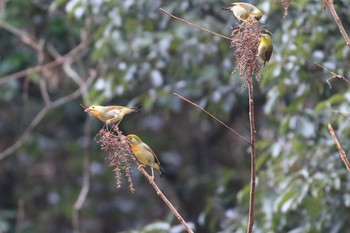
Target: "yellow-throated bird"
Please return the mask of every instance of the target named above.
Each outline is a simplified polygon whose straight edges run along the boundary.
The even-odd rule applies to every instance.
[[[221,9],[226,10],[227,10],[232,12],[238,20],[245,21],[250,18],[253,18],[258,21],[260,20],[262,16],[262,12],[257,8],[253,5],[248,3],[240,2],[234,2],[231,7],[226,7]]]
[[[121,122],[125,115],[134,112],[140,112],[141,106],[130,108],[122,106],[107,106],[93,105],[85,109],[85,112],[88,112],[92,114],[99,119],[107,124],[109,124],[117,122],[117,126]]]
[[[264,62],[263,66],[265,66],[266,63],[269,62],[270,59],[273,51],[273,44],[271,36],[267,34],[262,34],[261,36],[260,43],[258,48],[258,52],[257,56],[261,56],[260,57]]]
[[[161,178],[163,174],[163,171],[160,165],[159,159],[149,146],[140,139],[137,135],[131,134],[127,136],[127,140],[130,146],[133,153],[138,161],[143,165],[147,165],[151,167],[152,173],[152,179],[154,179],[154,173],[153,168],[157,169],[159,172]]]

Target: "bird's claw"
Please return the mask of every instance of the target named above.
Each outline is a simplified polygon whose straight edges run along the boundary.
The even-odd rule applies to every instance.
[[[149,180],[151,184],[154,180],[154,176],[150,176],[149,179]]]

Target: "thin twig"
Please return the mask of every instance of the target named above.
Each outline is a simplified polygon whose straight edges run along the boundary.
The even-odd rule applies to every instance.
[[[41,46],[37,39],[36,39],[25,31],[12,26],[4,21],[0,20],[0,27],[20,38],[24,44],[26,44],[31,47],[35,50],[37,51],[40,50],[40,46]]]
[[[327,5],[332,15],[336,22],[341,33],[342,34],[345,41],[349,48],[350,46],[350,40],[343,26],[341,21],[338,16],[336,10],[335,11],[333,0],[324,0],[324,10],[325,12],[326,8],[325,6]]]
[[[68,77],[69,77],[80,87],[82,96],[84,101],[90,102],[88,92],[88,87],[83,79],[71,66],[73,61],[72,59],[67,59],[67,60],[63,65],[63,69]],[[90,105],[90,104],[91,103],[87,104]]]
[[[194,24],[178,17],[173,15],[165,10],[161,8],[159,8],[160,11],[179,21],[194,27],[201,30],[209,33],[220,37],[231,41],[232,39],[229,37],[227,37],[218,33],[212,31],[201,27]]]
[[[91,175],[90,168],[89,147],[89,143],[91,136],[91,131],[92,123],[91,118],[87,118],[84,129],[83,148],[84,163],[83,164],[83,184],[80,191],[79,195],[74,205],[72,222],[73,228],[73,233],[79,233],[81,229],[80,218],[80,211],[87,198],[90,188],[90,182]],[[89,83],[84,80],[71,66],[73,61],[72,59],[68,58],[66,62],[64,62],[63,66],[63,70],[66,72],[67,76],[71,78],[80,88],[80,92],[84,100],[86,101],[85,104],[89,105],[91,104],[88,99],[88,87]],[[97,76],[95,71],[90,72],[90,77],[95,77]]]
[[[248,81],[249,101],[249,114],[250,126],[251,142],[250,140],[251,149],[250,154],[251,152],[251,171],[250,184],[249,213],[248,226],[247,233],[252,233],[253,229],[254,221],[254,208],[255,196],[256,174],[256,165],[255,144],[255,134],[256,136],[255,123],[254,103],[253,86],[253,79],[249,77]]]
[[[72,220],[73,230],[74,233],[79,233],[81,229],[80,224],[80,210],[82,209],[83,205],[85,202],[90,189],[90,179],[91,177],[90,166],[89,149],[88,151],[89,146],[89,142],[91,137],[91,129],[92,123],[91,118],[87,118],[84,129],[83,147],[83,155],[84,159],[83,164],[83,183],[80,192],[76,201],[74,204]]]
[[[24,231],[23,227],[25,220],[25,207],[24,209],[25,204],[23,199],[21,198],[20,198],[17,203],[17,215],[16,220],[15,233],[20,233]],[[2,233],[1,228],[0,229],[0,233]]]
[[[350,118],[350,114],[348,113],[337,110],[329,110],[332,112],[337,113],[344,117],[344,119],[345,117],[348,122],[350,120],[349,116]]]
[[[40,89],[41,95],[44,101],[45,105],[49,105],[51,104],[51,100],[47,89],[46,80],[44,78],[40,78],[39,83],[40,85]]]
[[[35,117],[16,142],[4,150],[0,153],[0,161],[4,159],[13,153],[23,145],[25,141],[29,138],[31,132],[41,121],[48,112],[50,108],[49,107],[48,105],[45,105]]]
[[[237,135],[241,139],[249,144],[251,144],[251,142],[243,136],[236,131],[234,130],[222,121],[204,109],[197,104],[196,104],[184,97],[176,93],[174,93],[174,95],[183,100],[189,103],[199,109],[207,114],[212,118],[218,122],[230,131]]]
[[[327,80],[327,82],[330,87],[331,88],[332,88],[330,83],[329,81],[334,78],[336,78],[340,79],[344,81],[349,85],[350,85],[350,80],[345,77],[334,72],[325,67],[318,63],[314,62],[314,64],[315,64],[326,71],[332,75],[332,77],[331,78]]]
[[[332,124],[328,124],[328,128],[331,135],[337,147],[340,154],[341,158],[345,165],[348,171],[350,172],[350,164],[349,160],[348,160],[344,150],[342,148],[339,142],[331,125]]]
[[[55,67],[63,63],[67,57],[71,57],[74,56],[84,48],[88,45],[88,41],[86,40],[84,41],[83,41],[71,50],[66,54],[48,63],[42,65],[38,65],[21,71],[4,76],[0,78],[0,85],[1,85],[11,80],[12,80],[24,77],[41,71],[44,69],[50,69]]]

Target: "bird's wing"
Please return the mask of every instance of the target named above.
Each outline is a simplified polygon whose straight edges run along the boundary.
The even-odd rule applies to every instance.
[[[124,107],[121,106],[107,106],[108,108],[108,110],[119,110]]]
[[[112,117],[116,117],[122,112],[124,107],[120,106],[108,106],[108,110],[107,111],[110,115]]]
[[[236,2],[231,4],[234,6],[238,6],[246,10],[251,12],[255,10],[256,8],[255,6],[248,3],[242,2]]]
[[[270,59],[272,54],[272,51],[267,49],[265,52],[265,57],[267,62],[269,62]]]
[[[154,156],[156,164],[160,164],[159,160],[157,156],[150,147],[146,144],[144,144],[144,148],[148,151]]]

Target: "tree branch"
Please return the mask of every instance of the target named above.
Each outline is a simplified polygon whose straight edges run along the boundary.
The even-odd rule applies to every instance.
[[[337,147],[342,160],[344,163],[348,171],[350,172],[350,164],[349,160],[348,160],[344,150],[342,148],[339,142],[331,125],[332,124],[328,124],[328,128],[331,135]]]
[[[218,122],[230,131],[237,135],[241,139],[249,144],[251,144],[251,142],[250,141],[227,125],[222,121],[204,109],[197,104],[196,104],[192,102],[186,98],[176,93],[174,93],[174,95],[183,100],[189,103],[199,109],[207,114],[212,118]]]
[[[344,81],[349,85],[350,85],[350,80],[345,77],[335,73],[335,72],[332,71],[323,66],[318,63],[314,62],[314,64],[315,64],[326,71],[332,75],[332,77],[331,78],[327,80],[327,82],[330,88],[332,88],[330,83],[329,81],[334,78],[336,78],[340,79]]]
[[[331,13],[337,24],[339,29],[340,29],[341,34],[342,34],[345,41],[349,48],[350,46],[350,40],[343,26],[341,21],[338,16],[336,10],[335,11],[333,0],[324,0],[324,11],[326,11],[326,5],[327,5]]]
[[[79,44],[63,56],[56,58],[55,60],[48,63],[42,65],[38,65],[27,69],[4,76],[0,78],[0,85],[1,85],[11,80],[17,79],[26,76],[42,71],[44,69],[50,69],[55,67],[61,64],[65,61],[66,58],[75,56],[78,53],[84,48],[88,45],[89,42],[86,39]]]
[[[35,117],[16,142],[6,149],[1,152],[0,153],[0,161],[4,159],[13,153],[23,145],[26,141],[30,135],[31,131],[39,124],[49,111],[50,110],[58,107],[68,102],[77,98],[81,95],[81,91],[80,88],[70,94],[60,98],[48,104],[47,103]],[[92,72],[90,77],[88,78],[87,83],[88,87],[90,85],[97,75],[96,72]]]
[[[2,20],[0,20],[0,27],[10,32],[21,39],[24,44],[26,44],[31,47],[35,50],[37,51],[41,49],[40,48],[41,46],[39,41],[25,31],[12,26],[12,25],[9,24]]]
[[[77,233],[81,232],[80,227],[80,211],[82,208],[87,198],[90,188],[91,177],[90,166],[89,149],[88,151],[89,146],[89,142],[91,137],[91,129],[92,123],[91,118],[87,118],[84,129],[83,147],[83,158],[84,156],[83,165],[83,183],[79,194],[74,204],[73,214],[72,218],[73,232]]]
[[[201,30],[209,33],[220,37],[231,41],[232,39],[229,37],[227,37],[218,33],[212,31],[201,27],[194,24],[185,20],[175,16],[165,10],[161,8],[159,8],[160,11],[165,14],[168,15],[173,18],[179,21],[194,27]]]

